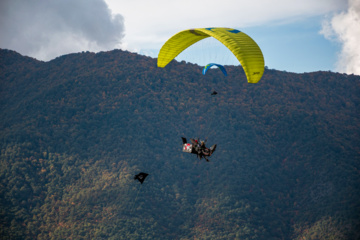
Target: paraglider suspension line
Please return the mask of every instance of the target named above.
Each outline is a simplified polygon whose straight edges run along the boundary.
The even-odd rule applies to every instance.
[[[132,213],[134,207],[138,197],[142,184],[141,184],[138,190],[136,197],[134,201],[134,203],[131,209],[130,213]]]

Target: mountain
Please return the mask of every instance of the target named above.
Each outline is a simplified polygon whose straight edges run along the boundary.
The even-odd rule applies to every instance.
[[[217,69],[210,69],[204,76],[200,66],[191,63],[174,61],[164,68],[157,68],[156,59],[120,50],[96,53],[86,52],[65,55],[48,62],[42,62],[5,49],[0,49],[0,120],[1,167],[0,172],[0,239],[360,239],[360,217],[360,114],[360,76],[326,72],[315,72],[298,74],[266,68],[263,78],[258,84],[247,84],[242,66],[225,66],[228,74],[227,78]],[[194,155],[183,153],[181,137],[207,139],[207,145],[218,144],[210,162],[197,159]],[[145,172],[149,174],[142,185],[133,178],[138,172]],[[214,89],[219,93],[214,96],[210,95]]]

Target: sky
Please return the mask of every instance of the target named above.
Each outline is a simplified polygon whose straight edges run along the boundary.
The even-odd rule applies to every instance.
[[[360,75],[360,24],[360,0],[304,0],[300,1],[290,0],[205,0],[68,0],[0,0],[0,48],[14,50],[23,55],[33,57],[39,60],[48,61],[65,54],[87,51],[95,52],[122,49],[156,58],[162,45],[172,36],[178,32],[187,29],[209,27],[227,27],[237,29],[245,33],[255,40],[263,52],[266,66],[271,69],[298,73],[318,71],[329,71]],[[202,41],[186,50],[176,59],[205,65],[209,55],[214,55],[224,64],[239,64],[230,52],[215,40]]]

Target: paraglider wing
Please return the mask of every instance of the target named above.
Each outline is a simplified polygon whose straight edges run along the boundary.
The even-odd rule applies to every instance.
[[[210,63],[206,65],[203,70],[203,75],[205,75],[208,70],[209,69],[213,66],[217,66],[223,73],[226,77],[227,75],[227,73],[225,67],[219,64],[214,63]]]
[[[136,180],[136,179],[142,184],[143,183],[145,179],[149,174],[142,172],[138,173],[140,174],[135,175],[134,180]]]
[[[193,44],[205,38],[212,37],[216,39],[226,46],[235,56],[239,61],[243,68],[249,83],[257,83],[261,78],[264,72],[264,59],[261,50],[255,41],[250,37],[244,33],[235,29],[227,28],[196,28],[182,31],[176,34],[168,40],[165,43],[160,50],[157,63],[158,67],[164,67],[184,50]]]
[[[191,29],[189,30],[185,30],[178,33],[171,37],[162,47],[159,53],[157,63],[158,67],[164,67],[184,50],[193,44],[205,38],[209,37],[211,36],[207,34],[200,31],[196,29]]]

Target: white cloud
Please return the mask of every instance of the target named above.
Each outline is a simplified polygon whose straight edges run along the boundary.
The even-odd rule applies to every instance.
[[[124,17],[126,21],[126,34],[124,41],[129,49],[160,48],[161,44],[174,34],[181,30],[199,27],[232,27],[240,29],[246,27],[257,26],[272,23],[287,23],[298,20],[305,17],[318,16],[331,12],[345,9],[346,4],[345,0],[307,0],[299,1],[277,0],[255,0],[251,1],[245,0],[209,0],[205,1],[201,0],[131,0],[105,0],[114,13],[121,13]]]
[[[119,14],[113,15],[103,0],[63,0],[59,1],[55,0],[35,0],[31,1],[25,0],[5,0],[0,2],[0,47],[17,51],[22,54],[31,56],[41,60],[49,60],[63,54],[88,50],[93,51],[108,50],[116,48],[120,43],[123,37],[124,31],[123,17]]]
[[[338,72],[352,73],[360,75],[360,8],[360,1],[356,0],[349,0],[349,6],[347,10],[340,13],[336,14],[330,19],[324,21],[323,26],[321,32],[326,38],[330,39],[334,39],[338,41],[342,44],[342,47],[336,67]]]
[[[329,31],[327,36],[341,40],[345,44],[341,62],[346,63],[347,72],[356,72],[350,63],[359,62],[354,49],[358,46],[354,43],[360,40],[351,40],[350,36],[355,37],[360,35],[357,28],[350,30],[351,24],[346,23],[346,30],[336,26],[336,22],[340,23],[346,19],[354,21],[353,12],[358,14],[358,10],[349,11],[347,0],[304,0],[300,1],[278,0],[221,0],[150,0],[63,0],[1,0],[0,5],[0,47],[17,51],[22,54],[31,56],[43,60],[49,60],[63,54],[82,51],[101,51],[121,48],[157,57],[157,52],[165,41],[180,30],[199,27],[231,27],[243,30],[255,27],[278,29],[274,25],[294,26],[298,23],[306,24],[305,19],[318,19],[323,16],[341,12],[328,22],[327,26]],[[280,49],[273,49],[274,45],[268,46],[267,37],[275,37],[276,33],[269,36],[264,35],[256,36],[266,49],[272,49],[266,59],[278,58]],[[302,46],[306,49],[313,44],[304,39]],[[352,0],[352,5],[360,1]],[[269,66],[275,62],[268,61]],[[293,65],[301,66],[294,61]],[[327,32],[324,25],[323,33]],[[287,31],[285,26],[282,31]],[[271,56],[271,51],[276,54]],[[305,61],[298,59],[300,63]],[[269,39],[273,42],[278,40]],[[313,37],[308,40],[313,41]]]

